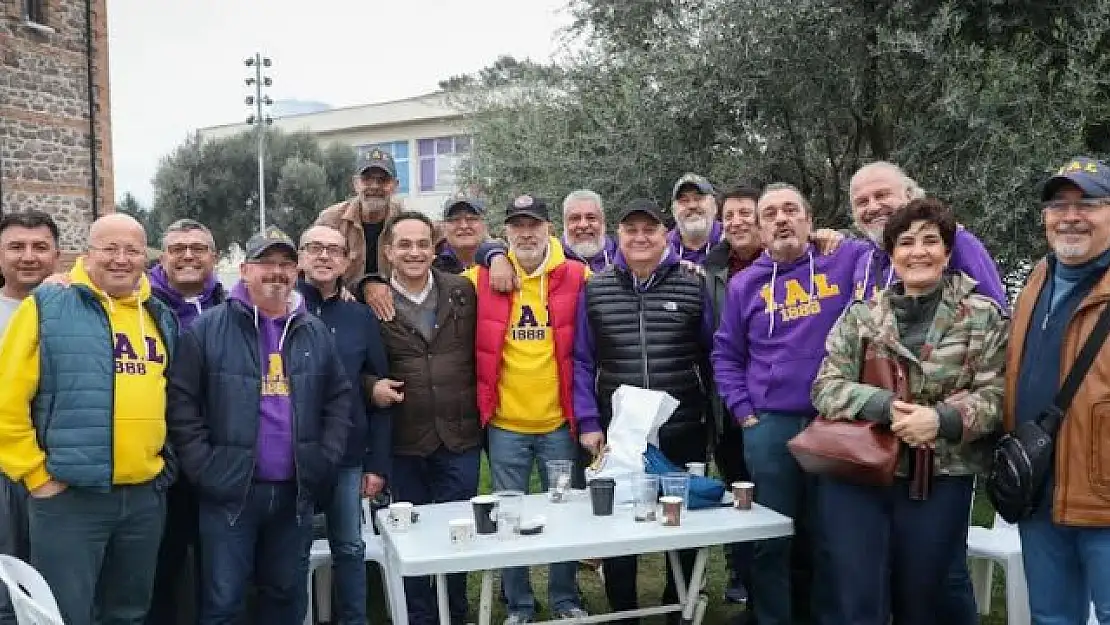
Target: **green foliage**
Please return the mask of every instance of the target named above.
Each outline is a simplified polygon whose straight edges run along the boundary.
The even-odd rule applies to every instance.
[[[1110,0],[1065,0],[1050,7],[1033,1],[811,0],[783,3],[766,0],[571,0],[574,24],[566,36],[576,39],[576,52],[545,68],[503,58],[485,72],[445,82],[454,103],[462,109],[475,136],[472,179],[499,204],[523,190],[556,200],[574,188],[589,187],[604,195],[610,217],[627,200],[646,195],[667,203],[672,182],[688,170],[704,173],[717,183],[787,181],[797,185],[810,197],[820,224],[842,228],[850,223],[848,183],[853,172],[867,162],[883,158],[898,162],[928,191],[951,202],[963,223],[979,235],[1000,261],[1009,280],[1018,284],[1031,259],[1045,251],[1035,188],[1050,169],[1077,153],[1101,154],[1110,147]]]
[[[258,228],[257,135],[250,131],[225,138],[202,142],[192,137],[163,159],[155,175],[153,217],[163,227],[177,219],[187,217],[198,220],[211,228],[219,249],[226,250],[232,242],[244,243]],[[265,162],[267,223],[275,223],[294,238],[312,222],[320,210],[346,196],[350,190],[350,174],[356,158],[353,148],[337,144],[321,147],[314,135],[305,132],[287,133],[268,128],[264,156]]]

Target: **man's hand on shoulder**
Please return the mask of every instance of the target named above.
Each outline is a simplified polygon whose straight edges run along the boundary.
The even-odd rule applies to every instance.
[[[374,312],[379,319],[384,322],[388,322],[392,321],[395,315],[395,311],[393,299],[390,287],[388,284],[376,281],[366,281],[362,288],[362,292],[365,302]]]
[[[520,281],[513,267],[511,262],[505,254],[497,254],[490,260],[490,286],[495,292],[506,293],[512,292],[520,288]]]

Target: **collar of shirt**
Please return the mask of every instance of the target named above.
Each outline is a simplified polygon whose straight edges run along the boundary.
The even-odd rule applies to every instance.
[[[418,306],[423,303],[434,287],[434,276],[429,272],[427,283],[419,293],[412,293],[406,289],[398,279],[395,271],[391,276],[390,284],[393,289]]]

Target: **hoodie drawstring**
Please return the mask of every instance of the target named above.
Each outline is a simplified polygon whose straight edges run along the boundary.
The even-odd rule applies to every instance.
[[[868,261],[865,267],[865,271],[863,279],[861,295],[860,299],[865,300],[869,299],[866,292],[869,285],[871,270],[876,251],[874,249],[869,253]],[[894,274],[893,263],[888,269],[886,280],[882,290],[888,289],[893,280]]]
[[[769,296],[768,313],[770,317],[769,322],[768,337],[772,337],[775,327],[775,315],[776,309],[774,295],[775,283],[777,279],[778,263],[774,261],[771,279],[769,285]],[[812,251],[808,251],[809,269],[809,277],[808,302],[814,302],[815,268],[815,263]]]

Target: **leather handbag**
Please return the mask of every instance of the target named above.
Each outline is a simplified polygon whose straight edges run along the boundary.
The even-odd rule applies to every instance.
[[[806,472],[834,477],[849,482],[866,485],[889,485],[893,483],[898,462],[901,443],[887,425],[864,420],[832,420],[818,416],[800,433],[788,442],[788,448],[799,464]],[[869,341],[865,340],[862,345],[861,383],[892,391],[897,400],[911,401],[905,369],[899,360],[878,354]]]

